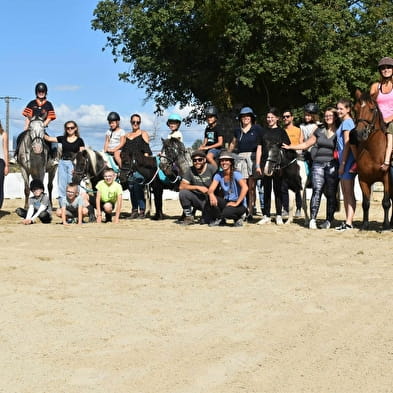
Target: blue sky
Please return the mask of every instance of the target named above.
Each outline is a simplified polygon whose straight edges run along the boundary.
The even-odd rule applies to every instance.
[[[99,0],[42,0],[37,2],[29,0],[2,1],[1,9],[0,38],[1,65],[0,82],[0,96],[12,96],[22,98],[10,101],[10,135],[11,139],[23,129],[24,119],[21,113],[26,104],[35,97],[34,87],[37,82],[42,81],[48,84],[48,99],[53,103],[58,118],[49,125],[49,133],[53,135],[63,134],[63,125],[65,121],[74,120],[79,124],[82,137],[86,144],[98,150],[102,149],[105,132],[107,128],[106,116],[111,111],[117,111],[122,119],[121,125],[127,132],[130,128],[129,117],[131,113],[140,113],[142,117],[142,128],[156,137],[151,146],[159,145],[159,136],[167,136],[166,117],[171,113],[178,113],[184,116],[188,111],[171,108],[161,117],[157,118],[154,114],[154,104],[150,102],[144,103],[145,92],[134,85],[118,81],[118,73],[128,69],[129,65],[120,62],[114,63],[109,51],[102,51],[107,39],[101,31],[93,31],[90,27],[94,9]],[[195,140],[203,137],[203,127],[195,124],[190,127],[181,126],[186,146],[190,146]],[[0,100],[0,119],[4,128],[6,123],[6,106],[4,100]]]

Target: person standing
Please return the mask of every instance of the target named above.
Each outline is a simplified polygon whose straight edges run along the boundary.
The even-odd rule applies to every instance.
[[[355,128],[354,122],[351,116],[351,102],[346,99],[340,99],[337,104],[337,110],[341,123],[336,132],[337,138],[337,145],[339,164],[339,174],[341,187],[343,196],[346,220],[339,226],[335,229],[342,232],[344,231],[353,229],[352,225],[356,207],[356,201],[354,191],[354,181],[356,174],[350,171],[355,161],[349,142],[351,130]]]
[[[248,213],[247,220],[252,221],[256,199],[256,175],[255,170],[257,143],[258,136],[261,132],[261,127],[255,123],[256,119],[256,115],[251,107],[242,107],[238,116],[240,127],[234,130],[234,135],[228,150],[231,152],[236,149],[239,156],[243,158],[245,162],[244,171],[242,171],[243,178],[246,180],[248,188],[247,202],[248,206]]]
[[[179,200],[183,210],[183,225],[190,225],[194,224],[193,209],[200,210],[202,213],[202,223],[207,223],[207,218],[205,212],[206,204],[208,196],[208,190],[213,177],[217,170],[214,166],[206,162],[206,153],[203,151],[197,150],[193,152],[191,156],[193,164],[183,177],[179,186]]]
[[[262,177],[262,171],[260,162],[264,168],[268,156],[269,148],[272,144],[290,144],[290,140],[285,130],[278,126],[278,122],[280,118],[280,114],[277,108],[272,107],[269,110],[266,117],[267,127],[263,128],[258,138],[256,156],[256,172]],[[271,223],[271,200],[272,186],[273,188],[275,197],[276,215],[276,225],[283,225],[282,215],[281,182],[281,177],[275,173],[271,176],[263,176],[264,196],[264,205],[263,218],[256,224],[262,225]]]
[[[85,144],[83,140],[80,136],[77,123],[72,120],[66,122],[64,125],[64,135],[53,137],[46,135],[44,136],[46,141],[51,142],[57,142],[62,144],[62,155],[58,165],[58,197],[60,208],[61,206],[61,202],[66,196],[66,189],[68,184],[72,182],[72,177],[74,169],[73,161],[77,153],[85,149]]]
[[[224,139],[222,126],[218,122],[218,113],[217,109],[213,106],[206,107],[205,114],[207,123],[208,123],[204,133],[204,139],[202,144],[198,150],[202,150],[206,151],[206,157],[208,162],[216,167],[217,167],[216,159],[219,155],[224,144]]]
[[[126,134],[126,141],[123,147],[123,150],[134,153],[141,154],[147,156],[151,156],[152,152],[149,145],[149,137],[148,133],[140,129],[141,117],[139,114],[131,114],[130,120],[132,131]],[[145,218],[145,213],[146,203],[144,195],[144,185],[134,182],[133,183],[129,182],[129,189],[132,208],[130,218],[133,219],[137,218],[141,219]]]
[[[107,120],[109,124],[109,128],[105,134],[104,153],[114,157],[115,162],[121,169],[121,149],[125,142],[125,132],[120,126],[120,115],[116,112],[110,112],[107,117]]]
[[[291,145],[296,145],[300,144],[303,139],[302,132],[300,128],[295,126],[293,122],[294,118],[293,114],[291,110],[287,109],[288,110],[284,110],[282,117],[283,121],[284,129],[287,133],[291,143]],[[289,207],[288,184],[284,178],[282,181],[282,198],[283,212],[283,216],[288,216]],[[295,217],[301,217],[302,200],[301,191],[298,191],[295,196],[296,202],[296,208]],[[298,162],[299,165],[303,165],[303,162]]]
[[[8,135],[6,131],[2,127],[0,122],[0,210],[3,204],[4,198],[4,186],[5,176],[7,176],[9,172],[9,148]]]
[[[336,195],[338,184],[338,161],[334,156],[334,152],[336,148],[336,130],[340,123],[336,108],[329,108],[325,111],[324,118],[324,123],[321,127],[317,128],[307,141],[299,144],[283,145],[283,148],[295,150],[304,150],[314,146],[312,169],[312,195],[310,203],[310,211],[311,219],[309,223],[309,229],[317,229],[316,220],[320,206],[322,194],[324,189],[327,201],[326,208],[326,220],[321,226],[322,229],[329,229],[333,220],[336,207]]]

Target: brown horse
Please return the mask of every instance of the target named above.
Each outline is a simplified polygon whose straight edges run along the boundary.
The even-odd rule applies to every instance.
[[[389,224],[389,212],[393,192],[393,188],[391,178],[389,171],[384,171],[380,168],[384,162],[387,140],[385,132],[386,128],[382,115],[375,100],[371,97],[369,93],[362,93],[357,89],[356,96],[357,101],[354,107],[356,122],[356,126],[351,136],[356,136],[358,145],[357,160],[359,183],[362,191],[363,199],[362,205],[363,211],[363,220],[362,229],[368,229],[369,225],[369,214],[371,190],[371,186],[376,182],[382,182],[384,190],[382,204],[384,211],[383,231],[389,229],[393,222],[393,215]]]

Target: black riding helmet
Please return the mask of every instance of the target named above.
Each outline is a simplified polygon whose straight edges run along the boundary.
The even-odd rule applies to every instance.
[[[218,112],[216,107],[214,106],[208,106],[205,110],[205,115],[206,117],[213,116],[217,118],[218,116]]]
[[[39,179],[33,179],[30,184],[30,190],[33,191],[39,189],[40,189],[44,190],[44,186],[42,181]]]
[[[315,103],[307,103],[304,107],[304,112],[312,114],[318,114],[319,110],[319,108],[317,104]]]
[[[38,93],[39,92],[44,92],[46,97],[48,89],[46,84],[42,82],[40,82],[36,84],[35,89],[35,93],[37,97]]]
[[[120,121],[120,117],[118,113],[116,112],[110,112],[107,117],[107,121],[109,122],[114,121]]]

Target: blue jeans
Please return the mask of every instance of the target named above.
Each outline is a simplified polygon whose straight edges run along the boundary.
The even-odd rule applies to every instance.
[[[131,202],[132,206],[132,210],[137,210],[144,211],[146,206],[144,195],[144,185],[141,185],[137,183],[133,183],[135,184],[129,184],[129,189]]]
[[[322,193],[324,191],[327,200],[326,211],[326,219],[331,222],[333,219],[336,208],[336,194],[339,181],[338,174],[338,163],[335,159],[327,163],[322,163],[314,162],[312,166],[312,195],[310,203],[310,209],[311,219],[316,219],[319,210]]]
[[[73,162],[70,160],[60,160],[58,166],[58,186],[59,202],[65,198],[66,196],[66,192],[67,184],[71,182],[72,180],[72,174],[74,169]]]

